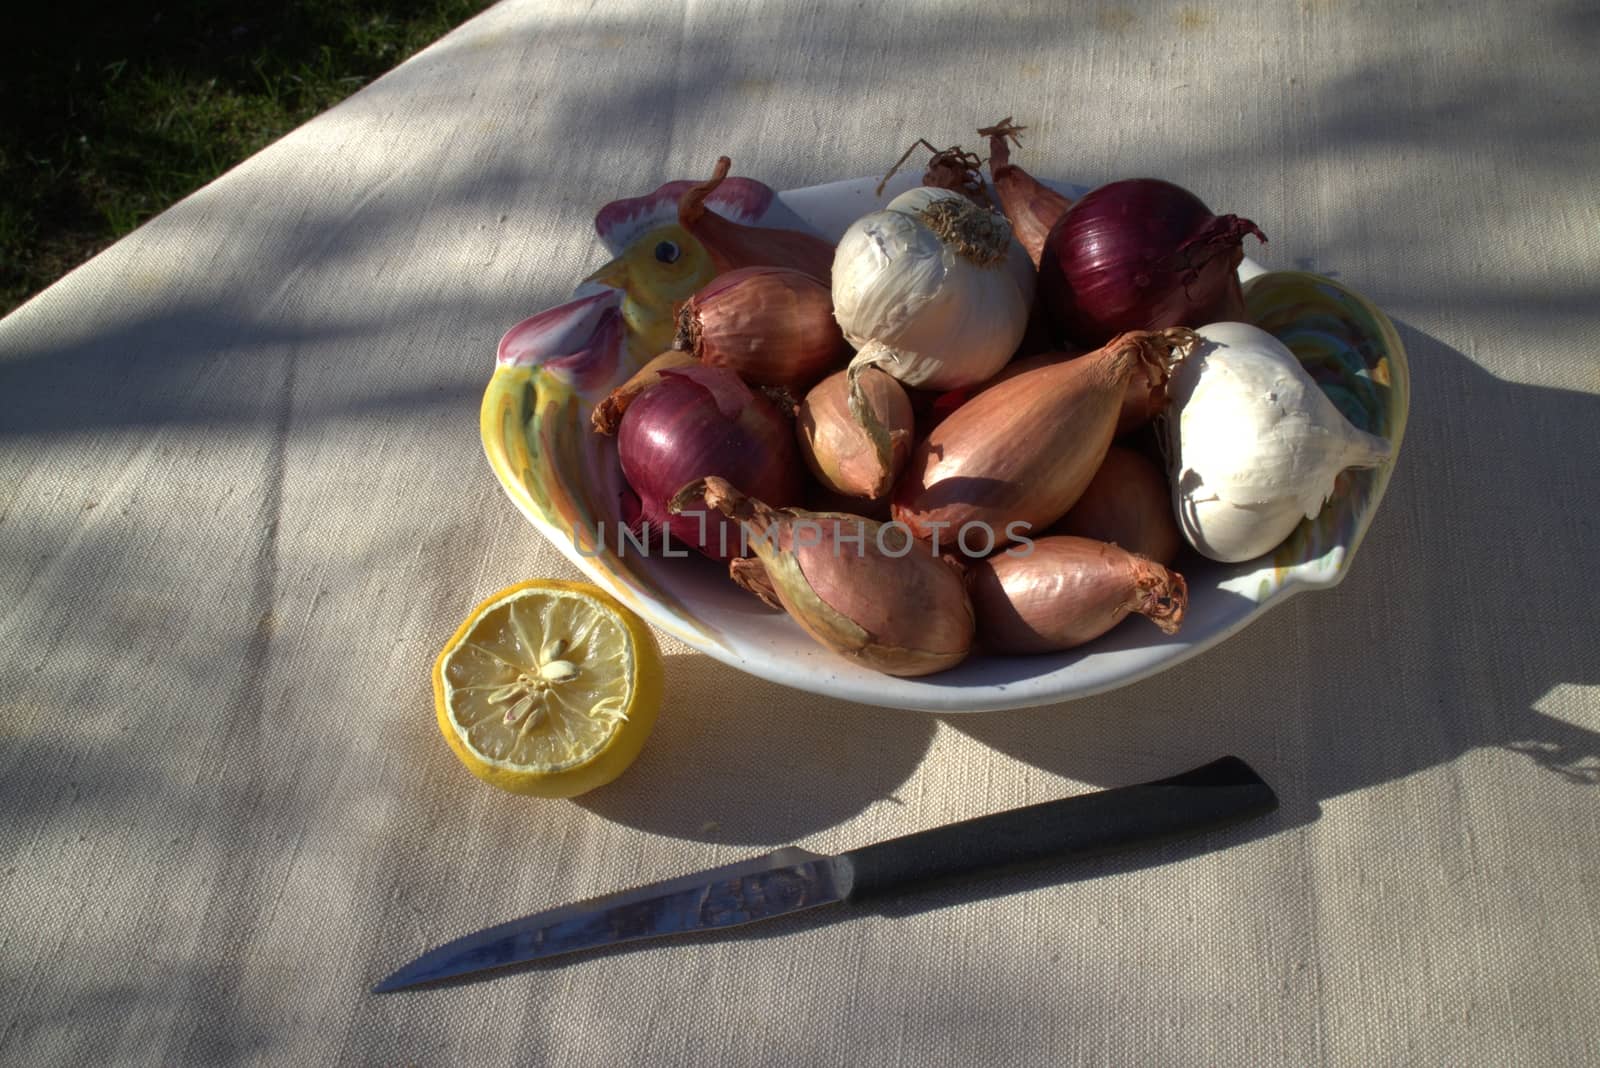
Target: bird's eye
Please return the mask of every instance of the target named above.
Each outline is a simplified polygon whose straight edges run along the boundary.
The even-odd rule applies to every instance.
[[[675,263],[679,259],[680,251],[677,245],[673,241],[663,240],[658,243],[654,250],[655,258],[660,262],[667,264]]]

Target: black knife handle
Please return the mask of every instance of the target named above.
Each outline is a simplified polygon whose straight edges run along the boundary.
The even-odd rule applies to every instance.
[[[1169,841],[1215,829],[1273,811],[1279,802],[1271,789],[1243,760],[1230,756],[1166,779],[1083,794],[954,823],[845,852],[841,856],[854,872],[848,900],[858,900],[945,879],[1050,860],[1088,858],[1135,846]]]

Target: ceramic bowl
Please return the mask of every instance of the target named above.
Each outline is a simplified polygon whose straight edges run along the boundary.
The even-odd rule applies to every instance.
[[[823,696],[871,705],[951,713],[1042,705],[1105,692],[1174,666],[1227,638],[1300,591],[1333,588],[1347,574],[1389,480],[1406,421],[1409,387],[1404,352],[1393,325],[1380,310],[1339,282],[1304,272],[1267,272],[1247,258],[1240,271],[1252,320],[1284,340],[1356,425],[1389,439],[1395,448],[1384,467],[1342,474],[1333,499],[1272,554],[1243,564],[1221,565],[1188,554],[1176,565],[1189,581],[1190,601],[1181,632],[1167,637],[1142,618],[1131,618],[1097,641],[1066,653],[1026,657],[973,656],[955,669],[924,678],[896,679],[857,666],[818,646],[787,616],[771,611],[727,580],[725,569],[692,553],[666,557],[654,543],[646,556],[615,536],[623,486],[614,439],[593,433],[589,419],[593,406],[649,357],[670,346],[672,308],[712,277],[707,254],[676,222],[676,200],[690,182],[671,182],[647,195],[606,204],[596,219],[597,232],[612,259],[578,286],[572,301],[515,325],[502,339],[481,410],[481,436],[491,467],[517,508],[576,566],[659,629],[751,675]],[[710,201],[711,209],[750,224],[806,229],[836,241],[851,222],[916,183],[912,175],[875,194],[876,180],[862,179],[776,193],[757,181],[729,178]],[[1067,183],[1051,183],[1071,196],[1083,191]]]

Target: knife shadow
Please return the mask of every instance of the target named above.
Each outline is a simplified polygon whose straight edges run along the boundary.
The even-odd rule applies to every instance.
[[[743,941],[780,939],[878,916],[892,919],[1122,875],[1171,864],[1226,850],[1297,828],[1320,817],[1320,807],[1313,803],[1283,804],[1275,811],[1246,823],[1155,846],[1140,847],[1095,858],[1046,862],[932,883],[889,897],[862,903],[844,902],[743,925],[699,932],[640,939],[403,987],[391,993],[455,988],[542,974],[577,964],[648,951],[664,952]]]

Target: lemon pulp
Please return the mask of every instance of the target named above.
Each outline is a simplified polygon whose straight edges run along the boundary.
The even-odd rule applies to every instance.
[[[596,586],[537,579],[502,591],[479,605],[440,654],[434,673],[439,728],[465,765],[480,778],[504,789],[547,796],[573,796],[612,780],[633,761],[651,729],[660,699],[660,657],[652,633],[637,617]]]

